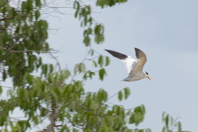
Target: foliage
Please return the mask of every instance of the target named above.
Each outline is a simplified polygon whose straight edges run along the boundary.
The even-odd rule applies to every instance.
[[[174,129],[177,128],[177,132],[188,132],[190,131],[186,131],[182,130],[181,124],[182,123],[176,120],[178,119],[173,119],[173,117],[172,117],[168,114],[165,112],[163,112],[162,115],[162,120],[165,126],[162,128],[162,132],[174,132]]]
[[[36,54],[44,53],[49,51],[49,46],[46,40],[48,35],[47,31],[48,27],[48,23],[44,20],[39,19],[41,6],[40,0],[33,1],[29,0],[22,2],[20,10],[10,6],[9,0],[0,0],[0,56],[0,60],[2,72],[2,77],[3,81],[8,77],[13,79],[14,85],[21,85],[22,83],[23,77],[26,73],[30,73],[37,69],[41,67],[42,63],[42,58],[38,57]]]
[[[126,0],[97,0],[96,5],[101,7],[102,8],[110,6],[110,7],[115,5],[116,4],[124,3],[128,1]]]

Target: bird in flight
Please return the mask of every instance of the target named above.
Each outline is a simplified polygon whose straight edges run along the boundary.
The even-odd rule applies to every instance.
[[[146,64],[147,58],[144,52],[137,48],[135,48],[136,56],[137,60],[133,59],[132,57],[118,52],[106,49],[105,50],[111,54],[113,56],[121,60],[125,65],[127,69],[128,73],[128,77],[122,80],[123,81],[131,82],[140,80],[145,78],[149,78],[147,79],[152,80],[148,74],[147,72],[143,72],[143,69],[145,62]]]

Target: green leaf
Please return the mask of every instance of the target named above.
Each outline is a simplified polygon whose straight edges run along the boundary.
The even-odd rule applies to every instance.
[[[45,92],[46,88],[45,84],[44,82],[41,86],[41,91],[44,92]]]
[[[69,70],[65,70],[64,73],[65,75],[65,79],[68,79],[70,75],[71,75]]]
[[[89,33],[87,34],[92,34],[92,28],[88,28],[87,32]]]
[[[97,36],[99,35],[95,36],[95,39],[94,39],[97,44],[101,43],[100,42],[100,38]]]
[[[146,132],[151,132],[151,130],[152,129],[148,128],[147,127]]]
[[[98,63],[100,66],[101,68],[103,65],[103,56],[101,54],[98,59]]]
[[[27,11],[31,11],[33,9],[32,0],[27,0]]]
[[[95,73],[90,71],[89,72],[89,76],[92,80],[92,76],[96,74]]]
[[[127,88],[124,88],[124,92],[125,98],[126,100],[129,96],[130,94],[130,90],[127,86]]]
[[[83,36],[86,37],[88,36],[87,31],[88,30],[84,30]]]
[[[134,115],[135,114],[132,114],[129,119],[129,124],[133,124],[135,122]]]
[[[100,25],[100,34],[103,34],[104,32],[104,26],[102,25]]]
[[[3,80],[4,82],[7,77],[7,74],[5,69],[3,69],[3,76],[2,74],[3,78],[2,76]]]
[[[8,36],[7,32],[4,32],[2,35],[2,39],[1,37],[3,44],[3,46],[6,46],[6,44],[8,41]]]
[[[108,93],[107,92],[103,90],[102,97],[104,101],[106,101],[108,97]]]
[[[94,33],[97,35],[101,33],[100,32],[101,25],[96,25],[94,29]]]
[[[80,72],[85,72],[86,68],[84,63],[80,63],[78,66],[79,73]]]
[[[38,125],[39,121],[37,116],[33,116],[33,121],[36,125],[37,123]]]
[[[73,132],[78,132],[78,129],[73,128]]]
[[[94,67],[97,67],[97,63],[93,60],[92,62],[93,62]]]
[[[118,93],[118,97],[119,101],[122,101],[123,97],[122,91],[119,91]]]
[[[76,64],[74,68],[74,73],[75,75],[78,71],[79,64]]]
[[[99,131],[100,132],[109,132],[108,127],[105,125],[103,125]]]
[[[110,60],[109,57],[106,56],[105,59],[106,61],[105,66],[108,66],[110,64]]]
[[[128,1],[126,0],[109,0],[111,1],[107,0],[97,0],[96,5],[96,6],[100,6],[102,8],[109,6],[111,7],[112,6],[116,5],[118,3],[124,3]]]
[[[40,16],[40,13],[37,9],[35,12],[35,18],[37,21]]]
[[[2,0],[0,0],[0,6],[3,7],[5,6],[8,1]]]
[[[53,87],[54,93],[56,93],[59,97],[60,94],[60,92],[59,88],[55,87],[54,89]]]
[[[73,8],[76,9],[77,9],[79,3],[77,2],[79,1],[74,1],[73,4]]]
[[[88,51],[88,55],[89,53],[92,57],[94,55],[94,51],[95,50],[91,49]]]
[[[0,94],[2,94],[3,90],[1,85],[0,88]]]
[[[42,65],[42,74],[46,76],[47,76],[47,72],[48,68],[46,64],[44,65]]]
[[[182,122],[178,122],[177,124],[178,132],[182,132],[181,123]]]
[[[104,75],[106,75],[106,72],[104,68],[103,68],[99,70],[99,77],[101,81],[104,79]]]
[[[86,72],[83,76],[83,79],[86,80],[87,78],[87,74]]]
[[[74,15],[75,18],[77,18],[79,14],[79,10],[77,9]]]
[[[169,124],[168,126],[169,123],[169,119],[168,114],[165,119],[165,123],[168,128]]]
[[[6,119],[6,115],[2,114],[0,118],[0,126],[3,126],[7,118]]]
[[[163,127],[162,130],[162,132],[167,132],[168,131],[166,127]]]
[[[144,129],[142,129],[137,132],[144,132]]]
[[[18,88],[18,95],[19,97],[23,97],[25,94],[24,89],[20,88],[19,90]]]
[[[90,43],[91,39],[88,37],[84,37],[83,43],[84,43],[86,47],[90,45]]]
[[[162,121],[165,122],[165,118],[166,112],[163,112],[162,115]]]
[[[54,68],[52,64],[50,64],[49,67],[49,71],[50,73],[53,72],[53,68]]]
[[[88,19],[89,25],[92,25],[93,22],[93,18],[91,17]]]
[[[91,14],[91,7],[92,6],[88,5],[86,7],[87,12],[86,10],[87,14]]]
[[[98,44],[102,43],[103,41],[104,43],[104,35],[103,34],[99,34],[95,36],[95,42]]]
[[[41,7],[41,3],[40,0],[36,0],[35,3],[37,7]]]

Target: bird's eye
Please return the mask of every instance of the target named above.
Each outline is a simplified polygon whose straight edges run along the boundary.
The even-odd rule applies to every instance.
[[[148,72],[144,72],[147,74],[148,76]]]

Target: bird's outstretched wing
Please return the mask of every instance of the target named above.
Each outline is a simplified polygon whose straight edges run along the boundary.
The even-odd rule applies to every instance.
[[[140,73],[142,73],[145,62],[146,64],[147,58],[144,52],[137,48],[135,48],[136,55],[137,61],[137,63],[135,67],[134,68],[132,73],[129,74],[134,75],[136,75]]]
[[[121,60],[125,65],[127,69],[128,73],[128,74],[132,73],[133,69],[136,65],[137,61],[131,57],[127,55],[114,51],[105,49],[105,50],[111,54],[113,56]]]

